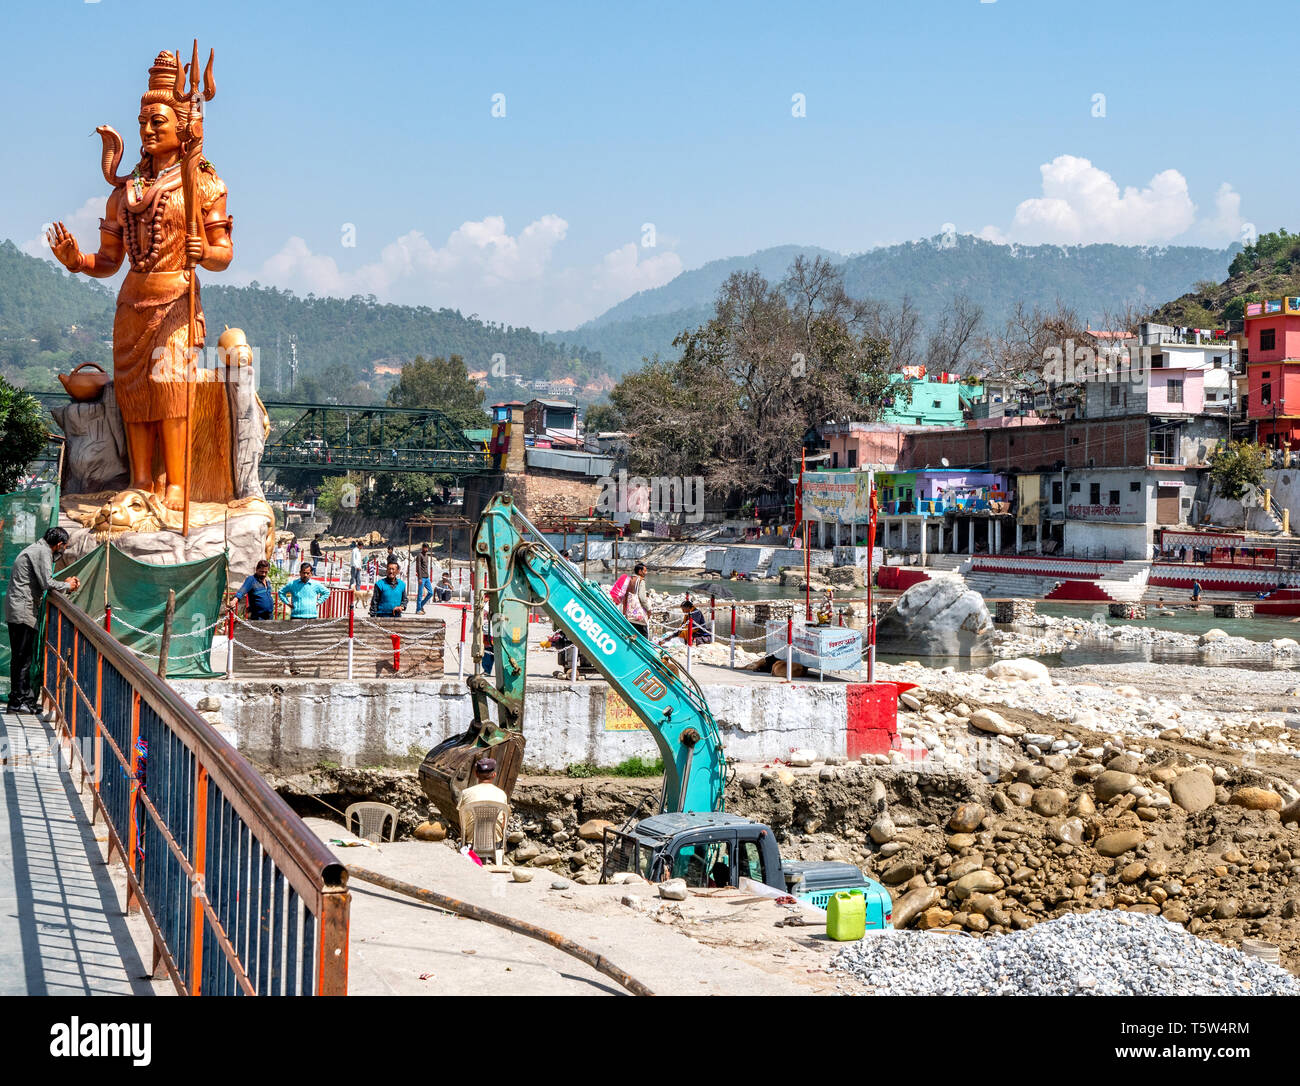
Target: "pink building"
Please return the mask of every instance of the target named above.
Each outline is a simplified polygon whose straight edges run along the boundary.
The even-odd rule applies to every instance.
[[[1150,369],[1147,399],[1147,412],[1151,414],[1185,414],[1200,415],[1205,409],[1204,370],[1168,367]]]
[[[893,424],[852,422],[821,427],[820,434],[827,444],[829,456],[826,466],[833,469],[870,467],[887,470],[896,467],[909,435],[944,428],[908,426]]]

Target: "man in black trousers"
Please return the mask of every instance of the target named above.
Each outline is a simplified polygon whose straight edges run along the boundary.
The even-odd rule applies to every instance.
[[[62,554],[69,538],[66,530],[56,527],[46,530],[42,538],[21,551],[12,567],[5,599],[5,617],[10,641],[11,661],[9,707],[13,712],[38,712],[36,692],[31,687],[30,674],[37,633],[37,609],[46,590],[70,592],[80,587],[79,579],[74,576],[64,581],[55,580],[53,574],[54,560]]]

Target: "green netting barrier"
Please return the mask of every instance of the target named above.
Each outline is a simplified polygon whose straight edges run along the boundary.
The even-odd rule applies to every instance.
[[[75,575],[82,581],[73,601],[101,622],[106,602],[112,606],[112,634],[152,670],[157,669],[169,589],[175,592],[175,608],[166,672],[168,678],[206,678],[218,675],[209,666],[213,632],[221,609],[227,578],[227,557],[223,554],[193,562],[161,565],[138,561],[107,543],[57,572],[60,579]]]
[[[0,495],[0,605],[8,588],[9,578],[13,563],[21,551],[41,537],[45,531],[57,523],[59,512],[59,487],[55,484],[46,484],[33,488]],[[7,697],[9,687],[10,663],[10,649],[7,625],[0,620],[0,688]]]

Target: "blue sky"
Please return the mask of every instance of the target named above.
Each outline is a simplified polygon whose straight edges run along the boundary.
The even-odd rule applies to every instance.
[[[42,223],[61,217],[89,247],[107,188],[99,174],[96,124],[113,124],[136,155],[135,117],[149,64],[160,49],[216,46],[218,95],[208,108],[206,151],[231,190],[237,260],[219,281],[272,283],[307,293],[373,293],[386,300],[454,306],[485,318],[548,329],[570,328],[627,296],[710,260],[793,242],[847,252],[939,233],[944,224],[999,240],[1227,245],[1244,228],[1296,227],[1288,90],[1300,20],[1295,4],[1077,0],[915,0],[889,3],[493,4],[284,2],[163,5],[129,0],[51,1],[7,9],[0,79],[0,233],[37,253]],[[505,117],[492,116],[493,95],[504,95]],[[793,117],[793,95],[804,95],[805,116]]]

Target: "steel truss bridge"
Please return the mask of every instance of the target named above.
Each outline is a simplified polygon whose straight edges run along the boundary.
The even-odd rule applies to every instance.
[[[292,468],[334,474],[346,471],[439,473],[466,476],[490,474],[496,470],[495,458],[464,436],[463,430],[439,410],[352,405],[325,405],[284,401],[263,401],[268,412],[298,411],[302,414],[278,436],[273,432],[265,447],[261,462],[263,468]]]

